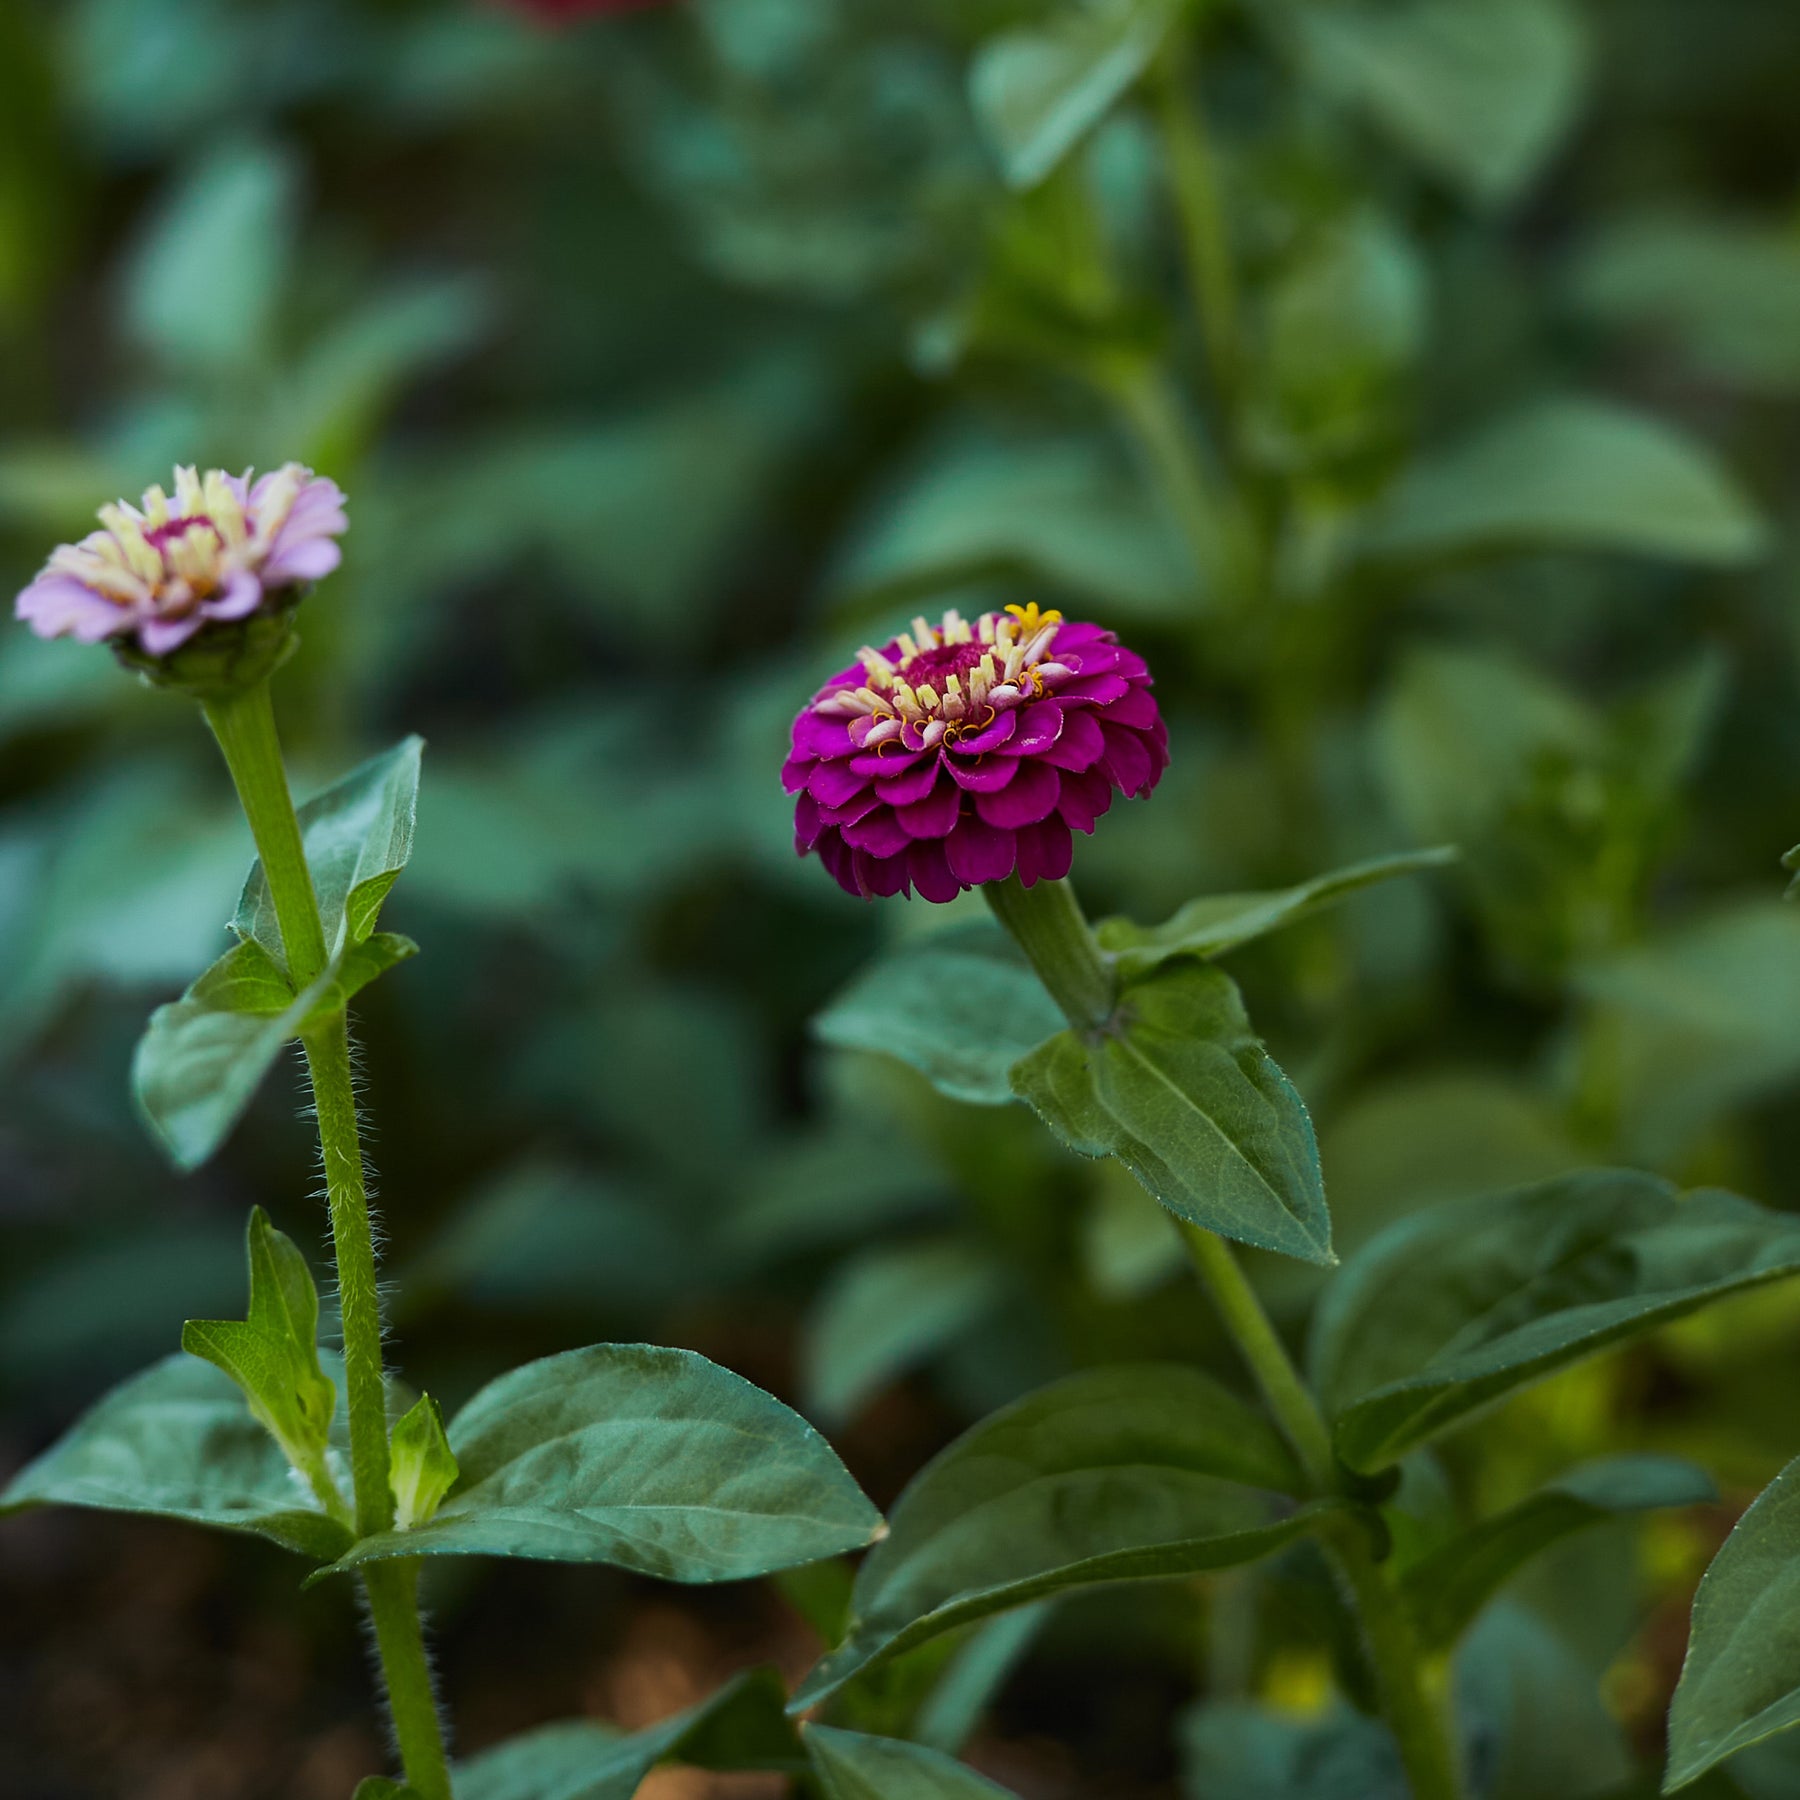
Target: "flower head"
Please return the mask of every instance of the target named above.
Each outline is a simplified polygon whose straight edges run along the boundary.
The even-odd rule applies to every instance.
[[[122,502],[100,508],[101,529],[54,551],[42,572],[17,598],[15,613],[42,637],[70,636],[89,644],[111,639],[155,659],[167,656],[209,625],[242,621],[293,602],[300,587],[335,570],[342,555],[335,537],[347,528],[343,496],[335,483],[291,462],[259,479],[178,467],[172,497],[160,487],[149,488],[138,508]]]
[[[916,891],[928,901],[948,901],[963,889],[1017,875],[1025,886],[1068,874],[1074,829],[1090,833],[1118,789],[1130,796],[1147,795],[1168,763],[1167,738],[1144,661],[1105,630],[1032,605],[965,620],[952,609],[936,628],[921,618],[882,650],[870,649],[816,693],[795,721],[783,785],[797,797],[796,840],[800,854],[815,850],[843,888],[863,897]]]

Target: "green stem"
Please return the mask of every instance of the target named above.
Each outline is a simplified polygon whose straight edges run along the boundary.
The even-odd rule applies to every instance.
[[[1216,162],[1203,119],[1193,100],[1191,58],[1178,34],[1156,69],[1154,92],[1183,251],[1215,393],[1228,426],[1236,424],[1241,343],[1235,275]],[[1228,444],[1236,434],[1227,429]]]
[[[1071,886],[1066,880],[1040,881],[1027,889],[1015,876],[982,887],[992,911],[1022,948],[1044,986],[1077,1031],[1099,1027],[1111,1015],[1116,999],[1116,980],[1109,962],[1094,938]]]
[[[1180,1228],[1197,1272],[1315,1491],[1328,1493],[1336,1484],[1336,1463],[1329,1432],[1323,1418],[1229,1245],[1215,1233],[1183,1221]]]
[[[415,1559],[369,1564],[364,1571],[364,1582],[398,1748],[409,1785],[426,1800],[451,1800],[451,1782],[417,1600],[418,1563]]]
[[[346,1018],[340,1013],[302,1038],[314,1098],[337,1265],[350,1432],[350,1454],[358,1534],[368,1536],[390,1530],[393,1524],[380,1314],[374,1249],[356,1107]]]
[[[390,1530],[393,1523],[379,1291],[346,1019],[341,1012],[301,1037],[314,1098],[329,1205],[340,1298],[356,1532],[364,1537]],[[220,743],[258,850],[294,986],[304,988],[322,972],[328,960],[325,935],[283,764],[266,679],[239,693],[205,703],[206,717]],[[388,1698],[408,1782],[426,1800],[450,1800],[451,1785],[416,1600],[416,1563],[370,1564],[363,1574]]]
[[[303,839],[292,803],[275,723],[267,679],[239,692],[204,703],[205,715],[219,743],[248,821],[274,905],[291,977],[297,991],[309,985],[326,966],[327,951],[316,898],[305,857]]]
[[[1358,1617],[1387,1722],[1395,1735],[1414,1800],[1460,1800],[1462,1788],[1444,1664],[1424,1655],[1400,1596],[1372,1551],[1367,1532],[1354,1518],[1341,1518],[1321,1533]],[[1182,1229],[1198,1274],[1316,1492],[1329,1493],[1337,1484],[1335,1459],[1326,1422],[1229,1245],[1213,1233],[1184,1223]]]
[[[1327,1540],[1339,1574],[1361,1624],[1365,1649],[1376,1678],[1384,1716],[1394,1734],[1415,1800],[1462,1800],[1463,1781],[1456,1741],[1447,1658],[1425,1656],[1399,1594],[1372,1553],[1367,1532],[1352,1519]]]

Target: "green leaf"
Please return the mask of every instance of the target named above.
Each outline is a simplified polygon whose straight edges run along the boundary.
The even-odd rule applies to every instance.
[[[1014,1098],[1008,1073],[1019,1058],[1059,1030],[1064,1019],[1015,944],[996,923],[984,922],[937,931],[896,945],[859,974],[812,1022],[817,1037],[839,1048],[875,1051],[898,1058],[919,1070],[948,1097],[977,1104],[1002,1105]]]
[[[415,736],[363,764],[297,809],[329,956],[370,937],[381,906],[411,854],[423,740]],[[259,860],[246,881],[232,926],[241,938],[256,940],[285,970],[286,961],[273,904]]]
[[[1423,257],[1396,224],[1371,207],[1326,221],[1303,235],[1282,263],[1262,303],[1262,366],[1254,386],[1249,428],[1261,454],[1291,470],[1342,458],[1369,442],[1390,438],[1403,401],[1402,383],[1424,348],[1429,317],[1429,273]]]
[[[156,1009],[136,1050],[133,1066],[133,1095],[154,1134],[178,1169],[189,1171],[207,1161],[233,1129],[284,1046],[342,1007],[377,975],[416,953],[417,945],[396,934],[381,933],[348,947],[303,995],[295,995],[283,969],[259,940],[249,937],[226,953],[177,1001]]]
[[[36,1504],[61,1504],[151,1515],[261,1535],[310,1558],[328,1562],[348,1549],[353,1534],[326,1514],[292,1471],[280,1447],[251,1413],[239,1389],[219,1370],[179,1352],[133,1377],[104,1397],[46,1452],[18,1474],[0,1497],[0,1511]]]
[[[1669,1714],[1669,1757],[1665,1792],[1687,1785],[1729,1755],[1800,1723],[1800,1458],[1788,1464],[1744,1514],[1704,1575],[1695,1598],[1687,1655]]]
[[[1472,200],[1488,206],[1505,202],[1521,191],[1565,133],[1576,110],[1586,59],[1583,37],[1574,11],[1560,0],[1398,0],[1393,5],[1364,2],[1294,7],[1276,13],[1313,85],[1360,111],[1405,150]]]
[[[1386,1466],[1497,1399],[1601,1348],[1697,1309],[1714,1299],[1800,1271],[1800,1221],[1715,1189],[1681,1197],[1669,1183],[1638,1170],[1584,1171],[1504,1194],[1451,1201],[1395,1223],[1354,1256],[1327,1291],[1315,1320],[1309,1356],[1314,1383],[1334,1421],[1338,1454],[1353,1468],[1369,1472]]]
[[[1012,1084],[1069,1147],[1087,1156],[1116,1156],[1160,1202],[1181,1218],[1229,1237],[1318,1264],[1332,1264],[1329,1217],[1312,1126],[1297,1091],[1254,1038],[1236,986],[1217,968],[1188,962],[1171,965],[1126,988],[1114,1019],[1094,1033],[1062,1032],[1014,1066]]]
[[[1407,1784],[1391,1734],[1384,1724],[1340,1704],[1319,1719],[1280,1714],[1252,1701],[1204,1701],[1185,1714],[1180,1727],[1184,1793],[1231,1800],[1322,1800],[1326,1796],[1354,1796],[1354,1800],[1406,1800]]]
[[[914,1244],[877,1247],[841,1265],[829,1279],[807,1328],[802,1365],[807,1411],[827,1424],[842,1423],[883,1387],[960,1337],[993,1310],[1006,1291],[1005,1271],[993,1258],[965,1240],[952,1238]]]
[[[997,1795],[1012,1800],[1011,1793],[940,1752],[918,1744],[811,1724],[804,1730],[804,1739],[827,1800],[993,1800]]]
[[[391,1437],[390,1486],[395,1501],[397,1529],[408,1530],[431,1519],[458,1477],[458,1465],[450,1449],[437,1403],[426,1393],[393,1426]]]
[[[1786,1088],[1800,1070],[1800,914],[1774,897],[1721,907],[1689,918],[1575,971],[1575,985],[1590,1003],[1583,1029],[1595,1035],[1611,1060],[1621,1145],[1633,1160],[1669,1163],[1726,1114]]]
[[[269,355],[292,250],[300,171],[293,156],[262,143],[227,140],[195,166],[160,208],[127,276],[126,309],[133,336],[169,362],[215,373],[253,366]]]
[[[361,1540],[336,1568],[392,1557],[481,1554],[579,1562],[603,1562],[682,1583],[742,1579],[866,1546],[881,1530],[880,1517],[819,1434],[788,1408],[738,1376],[690,1352],[648,1346],[598,1345],[546,1358],[511,1371],[480,1391],[452,1420],[447,1437],[462,1475],[451,1495],[429,1523]]]
[[[1714,1485],[1704,1471],[1678,1458],[1652,1455],[1619,1455],[1578,1466],[1510,1508],[1433,1549],[1407,1570],[1401,1587],[1428,1648],[1448,1647],[1460,1637],[1491,1598],[1535,1555],[1568,1535],[1626,1513],[1697,1504],[1717,1498]]]
[[[1012,187],[1026,189],[1040,184],[1140,78],[1158,51],[1178,10],[1177,0],[1100,0],[1095,4],[1066,6],[1061,15],[1042,28],[1010,31],[988,41],[978,51],[970,70],[970,99],[976,115]]]
[[[1178,531],[1133,473],[1100,445],[1079,439],[999,439],[958,432],[932,445],[919,464],[859,522],[832,585],[845,603],[871,610],[914,594],[931,594],[975,579],[1027,577],[1106,608],[1106,616],[1181,617],[1193,604],[1193,563]]]
[[[244,1321],[186,1321],[182,1334],[182,1348],[219,1368],[242,1388],[253,1415],[272,1433],[293,1466],[304,1473],[320,1472],[336,1401],[336,1390],[321,1368],[317,1340],[319,1307],[316,1287],[303,1255],[287,1236],[272,1227],[262,1207],[251,1210],[247,1233],[249,1276],[248,1318]]]
[[[1730,1790],[1740,1791],[1749,1800],[1790,1800],[1800,1788],[1800,1733],[1781,1732],[1760,1741],[1733,1755],[1729,1772]],[[1710,1794],[1714,1791],[1710,1784],[1704,1793]]]
[[[1367,529],[1363,548],[1373,556],[1410,559],[1538,549],[1611,552],[1730,567],[1756,560],[1768,546],[1767,531],[1750,502],[1708,449],[1668,425],[1608,404],[1588,400],[1560,399],[1536,402],[1439,453],[1423,457],[1375,510]]]
[[[1095,929],[1102,947],[1113,954],[1121,978],[1132,981],[1175,957],[1213,958],[1286,926],[1376,883],[1453,863],[1457,853],[1452,847],[1443,847],[1367,860],[1282,890],[1200,897],[1187,903],[1161,925],[1146,928],[1124,918],[1105,919]]]
[[[416,1789],[387,1777],[368,1777],[359,1782],[352,1796],[352,1800],[422,1800]]]
[[[654,1766],[667,1759],[704,1767],[796,1771],[805,1765],[799,1742],[784,1713],[785,1690],[775,1671],[761,1668],[737,1677],[701,1704],[645,1730],[627,1736],[591,1720],[557,1722],[520,1735],[461,1763],[454,1772],[457,1800],[631,1800]]]
[[[916,1476],[894,1507],[889,1531],[858,1568],[848,1640],[817,1667],[796,1696],[795,1707],[811,1706],[858,1672],[959,1626],[1075,1586],[1182,1575],[1257,1559],[1307,1528],[1314,1510],[1293,1505],[1300,1476],[1274,1426],[1203,1373],[1176,1365],[1119,1365],[1080,1373],[1016,1402],[966,1432]]]
[[[1791,325],[1800,308],[1800,242],[1784,219],[1744,220],[1671,212],[1637,214],[1604,224],[1577,254],[1569,283],[1575,305],[1609,332],[1640,331],[1702,378],[1776,396],[1800,393],[1800,340]]]
[[[1472,1631],[1456,1660],[1458,1711],[1464,1718],[1465,1757],[1471,1766],[1484,1770],[1484,1800],[1617,1800],[1638,1763],[1601,1693],[1598,1673],[1535,1613],[1505,1601],[1489,1609]]]

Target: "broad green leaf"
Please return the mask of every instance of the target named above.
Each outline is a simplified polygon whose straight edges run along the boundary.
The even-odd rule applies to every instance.
[[[1576,308],[1608,330],[1640,330],[1702,377],[1766,394],[1791,395],[1800,390],[1800,340],[1791,323],[1800,310],[1800,240],[1784,219],[1744,220],[1670,212],[1633,215],[1603,224],[1575,256],[1569,288]]]
[[[696,1582],[742,1579],[860,1548],[879,1534],[882,1521],[824,1440],[792,1411],[745,1380],[693,1353],[649,1346],[599,1345],[552,1356],[511,1371],[480,1391],[452,1420],[447,1436],[461,1473],[456,1488],[428,1524],[361,1540],[337,1568],[393,1557],[478,1554],[611,1564],[670,1580]]]
[[[796,1707],[810,1706],[863,1669],[954,1628],[1072,1587],[1182,1575],[1257,1559],[1306,1528],[1313,1513],[1287,1498],[1300,1484],[1291,1456],[1273,1425],[1198,1370],[1172,1365],[1117,1365],[1075,1375],[1005,1408],[965,1433],[916,1476],[892,1511],[890,1530],[858,1568],[848,1640],[817,1667],[796,1696]]]
[[[226,1375],[184,1352],[175,1354],[120,1385],[88,1411],[56,1444],[18,1474],[0,1497],[0,1511],[35,1504],[61,1504],[152,1515],[261,1535],[310,1558],[329,1562],[350,1546],[351,1532],[328,1516],[294,1474],[279,1446],[249,1410],[240,1391]]]
[[[1327,1290],[1315,1319],[1309,1356],[1314,1383],[1334,1421],[1338,1454],[1352,1467],[1369,1472],[1384,1467],[1497,1399],[1607,1345],[1681,1316],[1725,1295],[1800,1271],[1800,1221],[1715,1189],[1682,1196],[1668,1183],[1639,1170],[1580,1172],[1504,1194],[1451,1201],[1395,1223],[1355,1256]]]
[[[803,1383],[808,1411],[827,1424],[842,1423],[882,1388],[958,1338],[996,1306],[1007,1288],[1005,1271],[992,1257],[965,1240],[952,1238],[907,1245],[877,1247],[841,1265],[829,1281],[808,1324],[803,1354]]]
[[[1179,9],[1176,0],[1097,0],[1091,4],[1067,4],[1043,27],[1010,31],[988,41],[978,52],[970,70],[970,96],[975,113],[1013,188],[1031,188],[1046,178],[1076,143],[1106,115],[1150,65]]]
[[[1187,962],[1166,967],[1126,988],[1114,1019],[1094,1034],[1063,1031],[1014,1066],[1012,1084],[1069,1147],[1084,1155],[1114,1155],[1176,1216],[1231,1238],[1319,1264],[1331,1264],[1330,1222],[1311,1122],[1296,1090],[1254,1038],[1236,986],[1215,967]]]
[[[1800,1461],[1789,1463],[1742,1517],[1703,1577],[1694,1603],[1687,1655],[1669,1714],[1669,1756],[1665,1792],[1685,1786],[1726,1757],[1800,1723]]]
[[[1618,1800],[1637,1763],[1601,1691],[1598,1669],[1585,1661],[1539,1615],[1504,1600],[1481,1617],[1456,1658],[1456,1684],[1467,1766],[1480,1772],[1480,1792],[1488,1800]]]
[[[1318,1718],[1280,1714],[1254,1702],[1221,1700],[1198,1703],[1182,1719],[1180,1729],[1184,1794],[1207,1800],[1323,1800],[1328,1795],[1357,1800],[1406,1800],[1407,1785],[1394,1741],[1385,1725],[1341,1704]]]
[[[404,1532],[432,1519],[458,1475],[457,1461],[450,1449],[437,1403],[426,1393],[393,1426],[391,1436],[390,1486],[395,1504],[396,1527]]]
[[[1712,909],[1576,970],[1574,983],[1590,1004],[1584,1030],[1596,1034],[1611,1062],[1621,1145],[1633,1160],[1667,1163],[1730,1111],[1784,1090],[1800,1070],[1800,912],[1773,897]]]
[[[157,1008],[136,1050],[133,1066],[133,1094],[154,1135],[179,1169],[190,1171],[206,1161],[227,1138],[285,1045],[342,1007],[380,973],[415,954],[418,946],[398,934],[380,933],[348,946],[305,993],[295,996],[284,972],[259,940],[247,937],[205,972],[180,1000]]]
[[[1422,457],[1372,514],[1363,545],[1368,554],[1411,559],[1539,549],[1612,552],[1731,567],[1755,560],[1767,547],[1767,532],[1750,501],[1706,447],[1652,418],[1588,399],[1537,401],[1440,452]]]
[[[365,763],[298,808],[305,849],[324,929],[328,954],[334,957],[348,945],[360,944],[371,935],[382,904],[411,854],[423,740],[414,736]],[[259,861],[252,869],[241,895],[233,927],[241,938],[256,940],[285,970],[286,960],[271,896]]]
[[[1401,385],[1424,346],[1428,322],[1429,276],[1423,257],[1397,223],[1371,207],[1329,221],[1306,233],[1280,266],[1262,303],[1262,363],[1248,428],[1261,455],[1289,470],[1341,459],[1368,443],[1390,439],[1404,399]]]
[[[1702,1503],[1717,1497],[1710,1477],[1690,1463],[1666,1456],[1620,1455],[1578,1466],[1520,1502],[1435,1548],[1407,1569],[1402,1586],[1422,1636],[1429,1647],[1449,1646],[1459,1638],[1494,1594],[1535,1555],[1568,1535],[1626,1513]]]
[[[1176,957],[1213,958],[1281,928],[1374,884],[1454,862],[1456,850],[1445,847],[1367,860],[1285,889],[1259,893],[1206,896],[1190,901],[1160,926],[1144,927],[1124,918],[1103,919],[1095,929],[1102,947],[1113,954],[1121,977],[1130,981]]]
[[[656,1764],[670,1759],[704,1767],[796,1771],[805,1765],[799,1742],[784,1713],[785,1690],[775,1672],[764,1668],[739,1676],[699,1705],[629,1736],[592,1720],[558,1722],[529,1731],[464,1761],[454,1771],[457,1800],[631,1800]]]
[[[156,1009],[137,1047],[133,1065],[133,1092],[147,1123],[178,1169],[193,1170],[207,1160],[231,1132],[284,1047],[296,1037],[312,1008],[312,996],[297,997],[263,947],[252,939],[233,948],[196,981],[182,999]],[[284,993],[287,999],[279,1012],[264,1010]]]
[[[1569,764],[1593,765],[1605,755],[1604,725],[1591,708],[1525,662],[1500,650],[1434,646],[1413,651],[1401,662],[1377,724],[1377,749],[1385,781],[1404,822],[1421,838],[1454,835],[1473,843],[1494,835],[1536,768],[1552,757]]]
[[[1732,1757],[1729,1770],[1731,1789],[1739,1791],[1750,1800],[1790,1800],[1800,1788],[1800,1733],[1783,1731],[1749,1746]],[[1711,1794],[1711,1785],[1702,1792]]]
[[[225,140],[192,169],[162,206],[127,275],[126,313],[134,337],[170,362],[216,373],[254,365],[269,353],[292,247],[300,171],[293,156],[261,143]]]
[[[422,1800],[416,1789],[387,1777],[368,1777],[359,1782],[352,1796],[352,1800]]]
[[[1131,473],[1094,444],[1078,440],[995,440],[958,434],[933,446],[924,460],[858,524],[832,584],[846,601],[869,607],[915,593],[934,593],[977,578],[1028,576],[1106,608],[1105,616],[1177,617],[1193,605],[1193,558],[1174,526]]]
[[[246,1320],[186,1321],[182,1334],[183,1349],[223,1370],[242,1390],[253,1414],[273,1435],[294,1467],[308,1475],[320,1473],[336,1401],[336,1390],[321,1368],[317,1341],[319,1306],[314,1279],[300,1251],[286,1235],[273,1228],[261,1206],[253,1207],[247,1230],[249,1298]]]
[[[914,1743],[811,1724],[802,1734],[827,1800],[1010,1800],[1012,1794],[939,1751]]]
[[[1397,0],[1390,5],[1354,0],[1348,4],[1294,6],[1275,13],[1314,85],[1361,111],[1391,139],[1471,200],[1487,205],[1503,203],[1522,190],[1567,130],[1577,104],[1586,58],[1578,17],[1563,0]]]
[[[997,924],[986,922],[947,929],[897,944],[862,972],[814,1020],[814,1032],[829,1045],[890,1054],[918,1069],[949,1097],[977,1104],[1003,1105],[1014,1098],[1008,1072],[1017,1061],[1063,1027],[1063,1017],[1012,940]]]

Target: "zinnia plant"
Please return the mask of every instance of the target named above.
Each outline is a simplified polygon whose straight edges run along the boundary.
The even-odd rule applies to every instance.
[[[1492,1595],[1537,1548],[1607,1512],[1690,1503],[1711,1492],[1700,1471],[1666,1458],[1572,1473],[1566,1498],[1546,1492],[1421,1554],[1395,1555],[1402,1460],[1497,1398],[1615,1338],[1739,1288],[1800,1270],[1800,1233],[1791,1221],[1723,1193],[1680,1199],[1666,1183],[1634,1171],[1598,1171],[1405,1219],[1327,1280],[1304,1374],[1241,1267],[1231,1240],[1335,1267],[1318,1146],[1301,1097],[1261,1045],[1219,957],[1359,888],[1445,860],[1438,851],[1361,864],[1280,892],[1197,898],[1160,926],[1088,921],[1068,879],[1074,832],[1091,832],[1117,793],[1147,794],[1168,760],[1146,664],[1105,630],[1029,606],[913,627],[826,682],[796,717],[783,781],[796,800],[797,844],[855,896],[913,894],[942,903],[978,886],[1013,945],[990,925],[912,933],[820,1019],[829,1041],[906,1058],[955,1099],[1024,1099],[1072,1151],[1117,1159],[1174,1215],[1195,1271],[1262,1397],[1259,1413],[1185,1366],[1098,1369],[1068,1378],[979,1424],[914,1479],[857,1575],[847,1639],[808,1679],[798,1701],[816,1704],[933,1633],[1032,1597],[1106,1578],[1182,1574],[1255,1560],[1304,1538],[1324,1559],[1385,1731],[1321,1725],[1316,1750],[1368,1762],[1370,1791],[1457,1800],[1481,1789],[1480,1749],[1457,1697],[1453,1658]],[[1720,1252],[1693,1258],[1675,1247],[1696,1231]],[[929,994],[929,1026],[916,1030],[909,1010]]]
[[[379,911],[411,853],[421,743],[411,738],[295,809],[276,732],[269,678],[295,643],[295,614],[311,583],[336,568],[348,514],[334,483],[292,463],[262,478],[178,469],[173,491],[102,509],[102,529],[55,551],[16,609],[39,634],[109,643],[150,681],[197,697],[222,751],[258,851],[232,924],[235,944],[149,1025],[133,1069],[137,1100],[176,1165],[191,1170],[216,1150],[287,1043],[300,1044],[310,1085],[329,1210],[341,1321],[341,1354],[320,1349],[318,1292],[301,1253],[258,1206],[248,1224],[249,1297],[245,1319],[188,1322],[182,1352],[116,1389],[10,1486],[8,1506],[55,1502],[155,1514],[262,1535],[363,1587],[405,1786],[373,1776],[366,1794],[449,1800],[454,1778],[417,1599],[421,1557],[468,1554],[606,1562],[681,1582],[744,1578],[867,1544],[881,1520],[819,1435],[778,1402],[701,1356],[646,1346],[595,1345],[500,1375],[445,1424],[429,1395],[412,1395],[386,1366],[368,1177],[352,1067],[349,1004],[365,985],[415,953],[410,940],[376,929]],[[506,1745],[454,1776],[464,1795],[509,1791],[521,1767],[602,1765],[624,1780],[679,1745],[684,1723],[623,1747],[609,1734]],[[765,1729],[783,1729],[779,1694],[764,1683],[726,1690],[717,1705],[761,1710]]]

